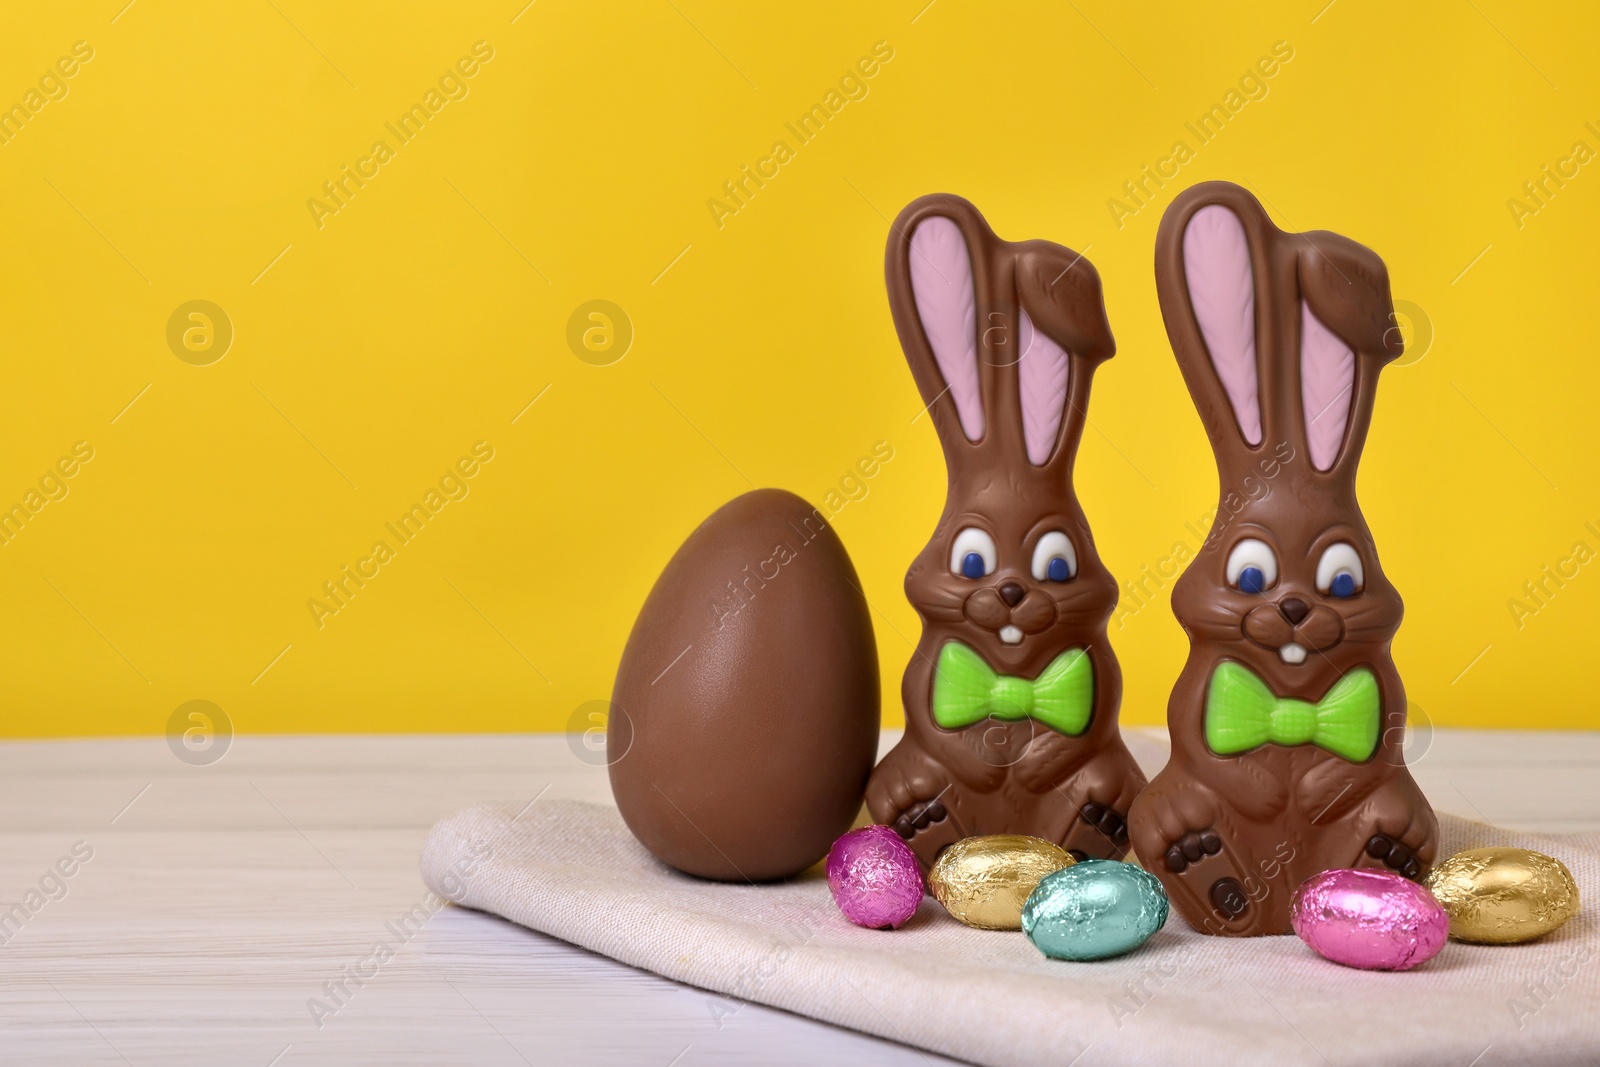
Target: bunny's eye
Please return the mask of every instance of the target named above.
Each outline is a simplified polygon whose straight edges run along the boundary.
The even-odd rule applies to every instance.
[[[986,532],[977,528],[969,527],[960,531],[953,542],[950,568],[953,573],[969,579],[979,579],[993,573],[997,565],[997,551],[993,538]]]
[[[1039,581],[1065,582],[1076,576],[1077,565],[1074,547],[1065,533],[1059,530],[1048,532],[1041,537],[1034,550],[1031,571],[1034,578]]]
[[[1250,538],[1240,541],[1229,555],[1226,567],[1226,577],[1229,584],[1246,593],[1259,593],[1276,584],[1278,576],[1278,562],[1272,548],[1259,539]]]
[[[1361,559],[1352,545],[1346,542],[1338,542],[1325,550],[1318,564],[1316,582],[1318,590],[1324,594],[1340,598],[1352,597],[1364,587],[1364,574]]]

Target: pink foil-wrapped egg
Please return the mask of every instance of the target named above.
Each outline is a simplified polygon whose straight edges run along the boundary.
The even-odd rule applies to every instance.
[[[1335,869],[1313,876],[1302,884],[1293,900],[1292,923],[1295,932],[1316,952],[1329,960],[1356,968],[1394,971],[1407,970],[1434,957],[1446,943],[1450,918],[1427,889],[1391,871],[1368,869]]]
[[[850,922],[869,928],[897,928],[910,919],[922,900],[924,888],[922,875],[914,853],[893,829],[880,825],[870,825],[846,833],[835,841],[827,858],[826,868],[829,885],[837,905]]]

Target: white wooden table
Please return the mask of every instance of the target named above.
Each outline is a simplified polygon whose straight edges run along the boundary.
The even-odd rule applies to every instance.
[[[728,1015],[725,1000],[638,971],[482,914],[445,907],[403,946],[386,926],[425,898],[416,862],[425,832],[438,818],[474,802],[545,795],[610,803],[605,769],[579,759],[564,736],[240,737],[213,766],[179,762],[162,738],[0,743],[0,1063],[89,1065],[528,1064],[916,1064],[948,1061],[753,1004]],[[1441,731],[1412,753],[1417,776],[1439,809],[1516,828],[1560,832],[1600,828],[1600,734]],[[1135,730],[1135,751],[1151,771],[1164,759],[1164,733]],[[370,975],[333,998],[324,984],[363,970]],[[38,909],[21,920],[5,912],[33,890]],[[382,965],[366,963],[380,940],[397,949]],[[337,1009],[314,1020],[312,997]],[[76,843],[93,858],[70,862]]]

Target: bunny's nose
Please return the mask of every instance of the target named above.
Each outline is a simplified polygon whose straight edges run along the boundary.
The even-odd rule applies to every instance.
[[[1309,605],[1302,599],[1291,597],[1280,602],[1279,607],[1281,614],[1293,625],[1298,625],[1309,613]]]
[[[1021,584],[1014,582],[1006,582],[999,587],[999,593],[1009,607],[1015,607],[1024,597],[1027,591]]]

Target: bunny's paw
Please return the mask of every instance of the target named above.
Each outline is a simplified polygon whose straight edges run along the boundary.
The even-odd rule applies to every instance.
[[[1388,868],[1411,880],[1419,879],[1424,870],[1424,865],[1415,852],[1401,841],[1382,833],[1374,833],[1366,843],[1362,866],[1377,866],[1378,861]]]
[[[1395,781],[1385,790],[1375,795],[1363,818],[1353,818],[1354,840],[1346,839],[1348,847],[1357,852],[1352,862],[1343,856],[1328,856],[1329,861],[1348,863],[1349,866],[1392,870],[1411,880],[1419,880],[1430,868],[1436,850],[1437,824],[1431,810],[1411,779],[1407,777]]]
[[[966,836],[953,813],[945,804],[948,793],[943,796],[936,796],[925,801],[914,801],[889,823],[901,837],[905,839],[925,867],[930,867],[943,849]]]
[[[1246,875],[1216,829],[1208,828],[1187,831],[1173,838],[1158,862],[1168,873],[1167,883],[1170,889],[1174,883],[1184,886],[1192,897],[1199,898],[1205,928],[1214,933],[1234,932],[1250,921],[1253,907],[1262,894],[1263,887],[1259,881]]]
[[[1126,813],[1117,811],[1113,807],[1093,801],[1087,801],[1078,808],[1081,819],[1075,822],[1063,846],[1078,859],[1091,858],[1121,858],[1126,852],[1129,843]]]
[[[892,827],[911,847],[925,866],[931,865],[940,850],[965,836],[954,811],[954,783],[932,771],[932,766],[921,760],[899,758],[892,752],[873,772],[868,784],[866,799],[869,811],[876,822]]]
[[[940,799],[936,798],[925,802],[915,802],[895,819],[892,825],[902,838],[909,840],[919,832],[946,821],[949,813]]]

